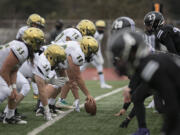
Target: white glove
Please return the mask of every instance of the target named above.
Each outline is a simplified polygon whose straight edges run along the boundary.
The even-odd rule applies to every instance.
[[[55,77],[55,74],[53,77],[49,78],[45,78],[45,82],[49,84],[53,84],[52,83]]]
[[[69,82],[69,78],[67,77],[56,77],[58,78],[54,78],[51,83],[53,85],[55,85],[59,87],[63,87],[66,83],[68,80]]]

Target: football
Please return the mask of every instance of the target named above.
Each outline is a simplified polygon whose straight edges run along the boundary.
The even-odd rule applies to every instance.
[[[92,115],[96,115],[96,103],[94,102],[86,101],[84,106],[87,113],[88,113]]]

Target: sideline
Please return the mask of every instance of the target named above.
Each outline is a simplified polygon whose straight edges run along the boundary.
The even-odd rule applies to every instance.
[[[61,119],[70,113],[74,111],[74,109],[69,109],[71,110],[66,111],[63,113],[54,118],[52,121],[49,121],[43,124],[37,128],[36,128],[30,132],[27,133],[27,135],[36,135],[48,127],[52,125],[57,121]],[[128,86],[123,86],[125,87],[118,88],[112,91],[101,95],[95,98],[96,101],[100,100],[104,98],[117,93],[121,91]],[[83,104],[81,104],[80,107],[81,108],[85,105]]]

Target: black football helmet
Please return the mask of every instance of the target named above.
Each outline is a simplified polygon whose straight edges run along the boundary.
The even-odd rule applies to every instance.
[[[112,26],[112,32],[116,31],[114,32],[116,32],[124,28],[130,27],[133,31],[135,28],[135,23],[131,18],[127,17],[121,17],[117,18],[113,23]]]
[[[153,32],[156,31],[156,30],[158,27],[163,25],[165,21],[163,16],[160,12],[152,11],[148,13],[147,13],[144,18],[144,25],[148,27],[150,27]]]
[[[147,45],[146,45],[144,41],[143,36],[144,33],[140,30],[135,30],[139,32],[132,31],[131,29],[125,29],[122,31],[118,32],[112,40],[111,46],[112,44],[111,50],[113,55],[114,63],[113,63],[119,75],[131,75],[132,71],[133,71],[132,68],[135,62],[136,61],[137,61],[141,58],[149,54],[149,49]]]

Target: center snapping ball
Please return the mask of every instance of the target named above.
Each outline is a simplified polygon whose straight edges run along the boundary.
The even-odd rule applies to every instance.
[[[87,100],[84,105],[86,112],[92,115],[96,115],[96,103],[95,102],[91,102]]]

